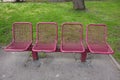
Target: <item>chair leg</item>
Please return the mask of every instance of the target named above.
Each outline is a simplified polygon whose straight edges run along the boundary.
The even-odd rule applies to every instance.
[[[86,47],[85,52],[84,51],[81,55],[81,62],[86,62],[87,54],[89,52],[90,52],[88,48],[87,49]]]
[[[38,53],[33,51],[32,50],[32,54],[33,60],[38,60]]]
[[[82,53],[81,56],[81,62],[86,62],[87,52],[86,51]]]
[[[86,47],[85,52],[84,51],[81,55],[81,62],[86,62],[87,54],[89,52],[90,52],[88,48],[87,49]]]

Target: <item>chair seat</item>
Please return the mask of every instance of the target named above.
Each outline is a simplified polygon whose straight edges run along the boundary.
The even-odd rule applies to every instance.
[[[54,52],[56,49],[56,43],[51,43],[47,44],[43,43],[37,43],[33,46],[32,50],[38,52],[42,52],[40,51],[47,52]]]
[[[64,52],[84,52],[85,50],[82,43],[76,43],[78,44],[73,43],[75,44],[71,43],[67,44],[69,43],[61,45],[61,51]]]
[[[31,46],[32,42],[12,42],[12,43],[8,45],[5,49],[5,51],[16,51],[14,52],[21,51],[25,51]]]
[[[106,54],[113,54],[113,51],[110,46],[106,43],[103,44],[88,44],[88,47],[91,53]]]

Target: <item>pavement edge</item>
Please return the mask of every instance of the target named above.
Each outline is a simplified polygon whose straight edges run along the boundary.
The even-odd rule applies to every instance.
[[[109,56],[112,60],[119,70],[120,70],[120,64],[116,61],[112,55],[109,55]]]

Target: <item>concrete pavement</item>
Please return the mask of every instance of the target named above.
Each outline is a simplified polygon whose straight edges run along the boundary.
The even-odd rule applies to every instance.
[[[29,55],[30,52],[4,52],[1,48],[0,51],[0,80],[120,80],[120,72],[114,64],[111,59],[108,55],[103,55],[93,54],[88,55],[87,61],[85,63],[81,63],[79,59],[80,55],[81,54],[77,54],[67,53],[68,54],[62,53],[48,53],[47,56],[48,54],[47,58],[41,59],[40,59],[37,61],[32,61],[32,59]]]

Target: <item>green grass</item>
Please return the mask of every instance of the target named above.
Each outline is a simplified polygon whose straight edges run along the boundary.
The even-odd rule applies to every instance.
[[[71,2],[61,3],[0,3],[0,44],[4,45],[8,44],[11,40],[12,39],[11,32],[11,26],[13,22],[21,22],[25,21],[28,22],[32,22],[33,26],[34,36],[34,41],[35,39],[35,27],[37,22],[57,22],[59,26],[59,32],[58,30],[59,36],[59,44],[60,42],[60,25],[64,22],[81,22],[84,26],[84,37],[85,35],[85,31],[86,25],[90,24],[91,23],[102,23],[107,25],[108,27],[108,41],[111,45],[113,49],[115,52],[114,56],[120,63],[120,12],[119,7],[120,3],[118,2],[114,2],[108,1],[110,2],[96,1],[86,1],[86,11],[84,11],[74,10],[72,6],[73,6]]]

